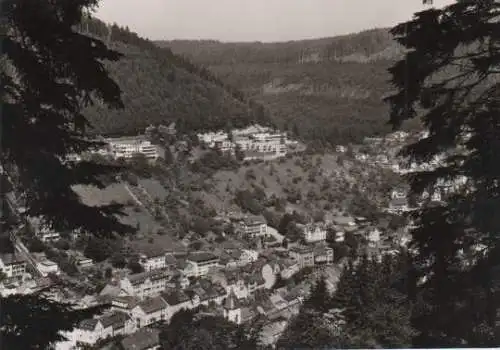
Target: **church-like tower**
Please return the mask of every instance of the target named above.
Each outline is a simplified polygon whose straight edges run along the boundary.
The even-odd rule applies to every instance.
[[[239,324],[241,323],[241,308],[239,304],[238,300],[232,288],[224,304],[224,318],[225,318],[229,321]]]

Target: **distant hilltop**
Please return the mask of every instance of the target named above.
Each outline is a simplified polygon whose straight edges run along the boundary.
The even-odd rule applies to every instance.
[[[334,61],[369,62],[375,60],[393,60],[399,58],[403,52],[401,46],[395,42],[388,28],[378,28],[340,36],[322,38],[270,43],[254,42],[224,42],[213,40],[189,40],[155,41],[159,47],[169,47],[173,52],[191,57],[195,62],[209,65],[227,63],[303,63],[327,61]]]
[[[181,40],[156,42],[157,46],[170,48],[175,54],[181,55],[208,69],[221,80],[242,91],[248,96],[262,104],[270,114],[273,122],[283,130],[291,132],[294,136],[316,147],[333,147],[337,144],[360,143],[367,136],[381,136],[389,132],[388,119],[388,106],[381,100],[394,88],[389,84],[390,78],[387,70],[397,60],[402,57],[403,49],[394,39],[387,28],[380,28],[347,35],[325,38],[272,43],[253,42],[249,43],[227,43],[215,41],[191,41]]]

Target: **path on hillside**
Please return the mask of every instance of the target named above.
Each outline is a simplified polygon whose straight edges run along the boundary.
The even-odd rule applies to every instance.
[[[124,186],[127,191],[134,201],[139,205],[145,208],[147,207],[138,199],[138,198],[133,192],[128,185],[129,184],[124,183]]]

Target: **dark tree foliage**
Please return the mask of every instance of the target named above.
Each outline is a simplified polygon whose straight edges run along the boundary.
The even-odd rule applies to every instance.
[[[196,316],[197,310],[185,310],[183,309],[173,316],[168,326],[165,327],[160,334],[160,342],[162,349],[169,350],[200,350],[204,349],[208,350],[215,349],[246,349],[244,350],[258,349],[259,345],[258,338],[260,327],[257,323],[248,329],[242,326],[232,323],[221,317],[211,316]]]
[[[351,260],[343,272],[338,283],[337,288],[332,298],[332,307],[340,313],[345,324],[342,328],[342,332],[345,336],[343,343],[350,348],[368,348],[378,345],[384,348],[399,347],[406,347],[410,345],[414,332],[410,324],[411,306],[405,295],[407,290],[397,287],[395,282],[400,280],[399,274],[407,268],[401,261],[402,257],[384,256],[382,263],[364,256],[354,264]]]
[[[94,18],[85,18],[78,27],[81,32],[108,40],[109,44],[125,55],[119,62],[108,64],[108,68],[122,89],[125,108],[119,112],[109,111],[98,106],[89,109],[89,117],[96,125],[97,131],[107,134],[133,134],[151,124],[160,124],[175,122],[177,131],[181,133],[206,130],[221,129],[230,124],[236,127],[243,127],[254,122],[271,125],[269,115],[258,102],[250,100],[239,90],[223,82],[206,68],[194,64],[184,56],[173,54],[169,48],[160,48],[151,41],[115,24],[110,26]]]
[[[331,307],[331,296],[328,290],[325,278],[319,278],[313,286],[310,293],[309,297],[305,300],[304,305],[305,308],[309,308],[315,310],[319,312],[324,313],[328,312]]]
[[[498,20],[500,5],[497,0],[460,1],[440,9],[433,9],[417,13],[412,20],[394,27],[392,31],[398,42],[408,49],[405,59],[395,64],[389,71],[397,92],[387,99],[391,108],[391,124],[395,127],[412,118],[421,120],[429,132],[428,136],[408,145],[401,154],[417,162],[425,162],[440,154],[445,158],[435,169],[408,175],[413,194],[420,194],[426,189],[431,190],[439,180],[453,181],[466,178],[467,182],[452,192],[447,202],[439,205],[425,206],[414,215],[417,227],[413,232],[412,246],[419,252],[415,260],[417,270],[426,275],[426,282],[420,286],[418,298],[423,305],[414,316],[414,324],[421,333],[414,343],[420,347],[481,346],[491,341],[491,336],[483,337],[486,332],[491,334],[495,324],[490,312],[485,312],[480,316],[475,313],[479,304],[486,304],[494,312],[498,306],[494,296],[491,256],[498,250],[498,234],[500,227],[500,218],[498,214],[500,188],[497,183],[500,176],[499,134],[500,90],[500,24]],[[485,278],[472,283],[469,277],[472,269],[478,270],[474,274]],[[482,330],[478,330],[478,324],[483,325]]]
[[[299,315],[292,319],[277,343],[277,349],[338,349],[345,348],[343,338],[335,332],[332,324],[327,323],[320,313],[309,310],[303,310]]]
[[[39,294],[32,294],[30,295],[17,295],[7,298],[7,302],[1,300],[0,325],[0,348],[5,349],[37,349],[44,350],[48,348],[56,342],[65,340],[64,336],[59,333],[61,331],[71,331],[75,325],[85,319],[90,318],[94,315],[103,311],[106,307],[97,307],[74,311],[71,304],[63,304],[50,300]]]
[[[319,150],[326,146],[360,141],[366,136],[381,135],[391,130],[381,116],[387,114],[388,108],[381,100],[389,89],[387,69],[397,59],[401,56],[401,46],[397,44],[387,29],[376,29],[350,35],[329,38],[281,43],[224,43],[209,41],[176,41],[159,43],[169,47],[176,53],[186,55],[196,63],[207,67],[223,80],[259,100],[271,113],[275,122],[292,133],[297,137],[308,141],[309,147]],[[301,58],[318,56],[318,61],[310,62]]]
[[[91,207],[84,205],[71,187],[76,184],[87,184],[103,187],[98,175],[115,173],[118,168],[84,161],[77,164],[64,160],[68,154],[83,152],[99,145],[85,138],[85,130],[89,125],[81,112],[83,107],[97,101],[113,108],[122,106],[119,87],[109,78],[102,61],[108,60],[115,61],[121,57],[118,53],[108,49],[101,41],[82,35],[72,28],[80,21],[84,10],[96,6],[97,0],[54,1],[6,0],[1,3],[2,52],[0,78],[2,138],[0,162],[4,168],[13,170],[16,188],[26,192],[26,205],[29,215],[42,217],[57,231],[80,229],[100,235],[129,232],[131,228],[120,223],[115,215],[121,213],[119,206]],[[72,329],[77,322],[92,315],[97,310],[91,309],[75,311],[68,305],[49,301],[39,295],[15,296],[0,298],[1,332],[0,347],[7,349],[44,349],[61,338],[58,331]]]
[[[77,184],[87,184],[103,187],[98,175],[115,172],[118,168],[86,161],[76,163],[64,161],[69,153],[80,153],[96,147],[98,143],[90,141],[84,137],[84,130],[88,123],[81,112],[83,107],[97,100],[113,108],[122,106],[119,87],[109,77],[103,66],[102,60],[116,61],[121,57],[118,53],[108,49],[101,41],[82,35],[72,28],[80,21],[83,9],[95,6],[96,0],[83,0],[70,2],[24,1],[7,0],[2,2],[3,30],[5,35],[2,42],[1,100],[2,104],[2,149],[0,161],[3,165],[14,166],[20,187],[27,193],[28,214],[34,216],[42,215],[51,225],[60,230],[79,228],[98,233],[107,234],[114,231],[124,232],[131,229],[119,223],[114,214],[120,213],[119,206],[91,207],[82,204],[71,186]]]

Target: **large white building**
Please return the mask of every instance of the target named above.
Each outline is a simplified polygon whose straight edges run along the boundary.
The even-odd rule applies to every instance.
[[[22,278],[26,271],[26,260],[22,259],[14,254],[2,254],[0,257],[0,272],[5,273],[6,277],[11,278],[13,277],[18,278]]]
[[[222,131],[217,131],[219,132],[210,132],[202,134],[197,134],[198,139],[208,147],[210,148],[214,147],[216,142],[222,142],[228,140],[228,134]]]
[[[38,269],[44,277],[49,276],[47,275],[51,274],[59,275],[60,272],[58,264],[46,258],[43,258],[38,260],[36,264]]]
[[[263,236],[267,236],[268,233],[267,228],[267,223],[264,217],[260,216],[251,216],[246,218],[239,224],[244,234],[248,236],[253,238]]]
[[[84,320],[69,334],[67,336],[77,348],[94,345],[101,340],[112,337],[121,336],[131,334],[136,330],[136,326],[134,320],[128,315],[122,312],[113,312],[113,313],[97,318]]]
[[[169,313],[168,304],[162,297],[158,296],[159,297],[149,298],[139,303],[131,310],[131,314],[136,323],[138,328],[148,326],[158,322],[164,321],[170,319],[171,315]]]
[[[196,277],[200,277],[206,275],[213,269],[218,267],[219,263],[219,258],[213,254],[206,252],[196,252],[198,253],[193,253],[189,255],[186,259],[187,263],[191,265],[192,276]]]
[[[209,148],[217,149],[223,152],[229,152],[234,153],[237,147],[245,154],[245,160],[260,159],[274,159],[286,156],[289,142],[291,141],[287,139],[287,133],[275,132],[268,128],[257,125],[253,125],[244,129],[237,129],[232,131],[232,140],[228,134],[222,131],[198,134],[199,140]]]
[[[308,243],[316,242],[325,241],[327,237],[327,231],[326,226],[322,223],[310,223],[312,224],[302,225],[301,229],[302,228],[304,240]]]
[[[121,289],[128,295],[137,297],[142,299],[159,295],[167,286],[168,277],[167,273],[160,271],[151,271],[127,276],[120,281],[120,285]]]
[[[165,269],[167,267],[166,262],[166,255],[163,249],[159,248],[157,249],[150,249],[146,251],[141,253],[140,256],[139,262],[145,271],[149,271]]]
[[[109,151],[115,159],[119,158],[130,159],[135,154],[142,154],[148,159],[157,159],[159,156],[159,151],[156,145],[150,144],[152,143],[144,138],[145,137],[140,136],[138,137],[110,138],[109,138],[104,141],[108,143]]]

